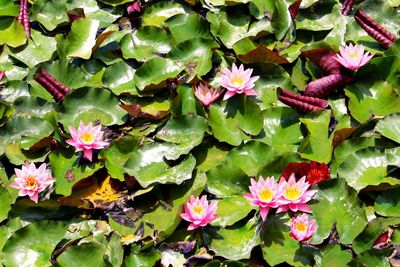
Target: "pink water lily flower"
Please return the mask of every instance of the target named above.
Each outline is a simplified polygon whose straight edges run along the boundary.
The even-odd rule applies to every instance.
[[[101,125],[93,127],[91,121],[86,127],[82,121],[80,121],[79,128],[76,130],[70,126],[68,127],[70,131],[72,139],[65,140],[67,143],[75,147],[77,151],[83,151],[83,156],[90,161],[92,161],[92,149],[100,149],[104,148],[109,145],[109,142],[103,140],[103,136],[104,132],[101,129]]]
[[[308,213],[312,213],[312,211],[306,203],[317,193],[317,190],[307,190],[310,186],[310,184],[304,180],[307,178],[304,175],[297,183],[293,172],[288,181],[282,176],[278,184],[283,187],[283,193],[279,201],[280,205],[277,211],[279,213],[288,211],[289,209],[295,212],[300,211],[306,212]]]
[[[293,216],[290,226],[290,236],[296,240],[298,241],[302,241],[307,240],[312,237],[313,234],[317,231],[318,227],[315,223],[315,219],[308,220],[308,218],[306,214],[302,214],[302,215],[295,218]]]
[[[342,65],[347,68],[352,70],[356,70],[365,65],[365,64],[374,56],[369,54],[369,52],[364,52],[364,47],[361,45],[356,45],[354,46],[351,44],[348,45],[343,47],[340,47],[340,55],[337,54],[335,59]]]
[[[184,206],[184,211],[186,212],[179,214],[182,218],[190,223],[187,229],[189,230],[193,230],[206,225],[218,217],[215,213],[217,209],[218,202],[214,201],[209,204],[207,200],[207,196],[203,195],[201,198],[197,197],[195,198],[192,194],[189,201]]]
[[[252,96],[257,95],[256,91],[254,89],[254,82],[258,80],[259,76],[250,77],[253,71],[254,70],[250,68],[245,71],[242,63],[239,68],[234,64],[232,64],[232,70],[224,69],[221,76],[220,85],[228,90],[225,94],[223,100],[226,100],[236,94],[243,94]]]
[[[196,86],[194,88],[194,93],[196,97],[200,100],[205,107],[207,107],[217,99],[219,98],[222,93],[222,89],[221,88],[215,89],[212,87],[208,87],[206,83],[201,82]]]
[[[55,180],[51,175],[51,171],[46,168],[46,163],[41,164],[37,169],[34,163],[27,163],[20,169],[14,169],[17,176],[12,183],[11,182],[9,186],[19,190],[19,196],[24,196],[28,195],[31,200],[37,203],[38,201],[38,194],[43,191],[47,187],[53,184]]]
[[[138,1],[134,1],[134,2],[127,5],[127,10],[128,14],[130,14],[134,12],[140,12],[141,8],[141,6],[139,2]]]
[[[274,177],[270,177],[264,180],[260,175],[258,182],[251,178],[251,185],[249,187],[251,194],[244,194],[244,197],[251,201],[251,204],[255,206],[259,206],[260,214],[264,222],[269,212],[269,208],[276,208],[280,205],[279,201],[283,193],[283,187],[274,181]]]

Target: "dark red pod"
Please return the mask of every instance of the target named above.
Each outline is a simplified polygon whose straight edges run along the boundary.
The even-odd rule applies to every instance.
[[[278,89],[279,94],[278,99],[285,104],[301,112],[306,113],[324,109],[328,106],[328,102],[326,100],[310,97],[302,96],[291,92],[282,88]]]
[[[311,82],[308,84],[305,90],[304,95],[318,98],[326,99],[329,95],[337,90],[342,89],[351,79],[352,78],[348,76],[343,74],[332,74],[327,76],[326,76]]]
[[[355,2],[355,0],[345,0],[343,3],[341,13],[342,11],[342,14],[346,16],[350,13],[353,6]]]
[[[393,42],[387,38],[379,32],[373,28],[369,26],[358,17],[355,17],[355,19],[360,26],[373,38],[384,48],[387,49],[391,46]]]
[[[17,19],[22,25],[24,29],[26,36],[30,38],[31,36],[31,32],[29,19],[29,15],[28,4],[27,0],[20,0],[20,5],[19,14]]]
[[[391,238],[390,240],[393,231],[390,228],[389,231],[387,231],[381,234],[375,241],[372,246],[373,249],[383,249],[389,247],[391,242]]]
[[[355,16],[356,17],[357,17],[367,25],[372,28],[379,32],[381,34],[388,39],[393,42],[397,40],[397,37],[389,31],[374,20],[366,14],[360,10],[357,10]]]
[[[294,20],[296,17],[298,13],[302,0],[298,0],[296,1],[292,4],[290,5],[288,9],[292,19]]]
[[[33,79],[38,82],[40,84],[53,96],[56,101],[62,100],[64,97],[64,95],[58,91],[56,87],[50,82],[45,78],[41,76]]]
[[[45,70],[42,67],[40,70],[40,74],[57,88],[59,92],[63,94],[63,95],[67,94],[70,90],[67,86],[57,80],[52,76]]]
[[[277,89],[279,90],[280,96],[287,97],[304,102],[317,106],[319,106],[325,108],[328,106],[328,101],[321,99],[307,96],[303,96],[284,89],[282,88]]]
[[[327,49],[321,48],[317,48],[319,49],[308,50],[310,51],[304,51],[302,52],[304,56],[305,56],[309,59],[314,63],[322,70],[327,74],[335,74],[340,73],[342,68],[341,64],[337,61],[335,59],[336,55],[337,54],[332,51]]]

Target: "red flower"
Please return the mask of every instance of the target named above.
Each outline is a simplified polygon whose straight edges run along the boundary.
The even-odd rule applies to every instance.
[[[288,179],[292,173],[296,173],[296,178],[300,179],[301,177],[306,176],[306,181],[312,186],[323,181],[331,179],[329,167],[324,163],[313,162],[309,163],[301,162],[302,163],[294,162],[290,162],[286,167],[282,173],[281,177]]]

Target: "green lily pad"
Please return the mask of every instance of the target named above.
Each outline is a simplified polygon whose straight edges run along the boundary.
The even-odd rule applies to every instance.
[[[212,49],[220,46],[214,40],[198,38],[194,38],[180,43],[173,48],[168,55],[168,57],[174,60],[185,63],[185,70],[189,75],[188,82],[195,76],[199,77],[204,75],[208,73],[212,66]]]
[[[125,59],[133,58],[139,61],[146,61],[152,58],[157,57],[160,55],[167,54],[171,49],[171,42],[170,37],[164,29],[153,26],[146,26],[135,30],[131,34],[127,34],[121,41],[121,48],[122,54]]]
[[[126,163],[124,167],[126,172],[130,175],[135,177],[140,185],[145,188],[154,183],[159,183],[163,184],[170,183],[180,184],[186,180],[191,179],[193,170],[195,166],[196,162],[195,158],[191,155],[179,164],[171,167],[164,159],[165,156],[172,153],[175,154],[176,146],[172,145],[169,143],[151,143],[141,147],[133,153],[129,160]]]
[[[55,1],[50,3],[43,1],[37,1],[32,11],[33,14],[32,19],[36,20],[44,26],[48,31],[52,31],[58,26],[63,23],[69,22],[69,18],[67,14],[66,1],[62,0],[63,1]]]
[[[2,126],[11,116],[14,112],[14,108],[9,104],[5,102],[1,101],[0,102],[0,126]]]
[[[108,172],[112,178],[117,178],[122,181],[124,181],[124,175],[125,169],[123,167],[128,160],[131,156],[138,144],[138,139],[132,136],[128,136],[113,141],[109,148],[105,149],[100,152],[100,157],[105,158],[105,166]]]
[[[280,150],[284,150],[288,145],[296,144],[300,143],[303,138],[301,130],[300,114],[295,110],[291,108],[283,107],[276,107],[274,108],[267,109],[263,111],[264,125],[263,130],[259,136],[261,141],[266,143]]]
[[[8,216],[8,213],[11,209],[11,203],[12,205],[11,197],[6,189],[2,186],[0,186],[0,222],[4,221]]]
[[[364,210],[364,204],[358,199],[358,195],[356,191],[348,186],[347,185],[344,179],[333,179],[319,184],[319,190],[315,197],[315,201],[310,202],[310,208],[312,209],[318,225],[318,229],[311,239],[311,244],[318,244],[322,243],[324,239],[328,237],[334,224],[336,224],[336,227],[341,243],[348,244],[352,242],[363,230],[367,224],[367,221]]]
[[[400,114],[396,113],[385,117],[384,119],[379,121],[376,126],[376,130],[384,136],[398,143],[400,143]]]
[[[328,129],[331,115],[329,110],[325,110],[323,111],[309,114],[305,116],[306,117],[299,120],[306,125],[309,134],[300,145],[299,150],[300,154],[302,158],[309,159],[315,161],[327,163],[331,161],[332,152],[333,148],[332,145],[333,135],[328,136]]]
[[[153,248],[147,252],[133,253],[127,256],[124,262],[125,266],[134,266],[141,267],[154,266],[155,264],[160,258],[161,257],[160,252]]]
[[[214,232],[210,231],[205,233],[210,236],[211,240],[209,247],[212,250],[218,255],[228,259],[235,260],[246,259],[250,258],[251,250],[260,243],[259,231],[259,227],[256,222],[257,218],[255,217],[246,224],[242,226],[232,227],[223,229],[223,228]]]
[[[67,56],[72,57],[79,57],[85,59],[89,59],[92,53],[92,49],[96,42],[95,40],[97,31],[99,26],[99,21],[91,19],[81,18],[82,19],[75,20],[72,24],[71,30],[68,35],[66,41],[68,44],[67,52]]]
[[[172,17],[165,21],[164,25],[168,28],[172,35],[175,42],[178,44],[187,40],[198,38],[211,39],[211,36],[209,31],[209,27],[206,20],[198,14],[194,13],[189,14],[179,14]]]
[[[152,85],[154,86],[158,85],[163,82],[169,78],[173,78],[177,76],[183,69],[183,64],[169,59],[160,58],[156,57],[158,58],[153,58],[149,60],[145,63],[139,68],[137,70],[134,78],[136,85],[140,90],[144,90],[148,86]]]
[[[44,138],[49,136],[53,131],[52,125],[48,122],[44,120],[38,118],[32,117],[12,117],[0,130],[0,155],[4,153],[4,150],[7,144],[14,143],[20,141],[21,148],[25,149],[29,149],[30,147]]]
[[[374,207],[376,213],[382,216],[389,217],[400,217],[399,206],[400,208],[400,190],[399,188],[395,188],[393,189],[387,190],[378,195],[378,196],[375,201]]]
[[[9,16],[14,17],[18,15],[19,11],[18,5],[15,4],[13,0],[1,0],[0,3],[0,16]]]
[[[77,127],[82,120],[85,124],[99,120],[102,125],[122,124],[126,118],[126,113],[123,109],[119,107],[119,101],[111,92],[105,89],[81,88],[73,91],[65,97],[61,105],[57,106],[57,110],[60,122],[65,126],[65,130],[68,130],[67,126]]]
[[[63,60],[57,60],[50,63],[51,64],[46,64],[42,67],[51,75],[57,80],[62,83],[66,85],[70,89],[75,89],[83,87],[87,84],[83,73],[80,68],[73,64],[69,64]]]
[[[133,81],[135,70],[124,61],[120,61],[112,65],[106,69],[103,76],[102,81],[104,87],[108,88],[115,93],[119,93],[128,91],[134,86]]]
[[[80,245],[67,248],[57,259],[57,263],[61,266],[67,267],[91,266],[90,265],[102,267],[107,266],[102,256],[106,253],[106,248],[103,244],[95,242],[91,242],[89,243],[84,243]]]
[[[11,19],[6,19],[2,18],[0,21],[0,45],[6,44],[7,45],[13,47],[17,47],[22,45],[26,42],[27,38],[23,27],[17,20]]]
[[[184,14],[190,11],[181,4],[168,1],[160,1],[146,8],[146,9],[142,16],[142,22],[143,26],[155,26],[160,27],[163,25],[164,21],[173,16],[180,14]]]
[[[289,10],[290,1],[283,0],[285,1],[278,1],[274,2],[274,9],[272,15],[271,23],[275,34],[276,39],[279,40],[283,39],[289,30],[292,26],[293,23],[292,20]]]
[[[26,150],[22,149],[21,146],[20,142],[15,142],[17,143],[11,143],[6,146],[4,150],[5,155],[12,164],[17,165],[23,165],[25,161],[34,162],[44,162],[47,156],[50,152],[50,149],[45,147],[43,148],[38,149]],[[50,141],[46,137],[43,141],[43,146],[46,146],[49,142]],[[39,140],[39,144],[41,143]]]
[[[350,252],[340,249],[342,248],[338,245],[329,245],[322,250],[321,251],[321,255],[315,257],[317,267],[318,266],[325,266],[329,267],[342,266],[347,266],[348,263],[352,260],[352,256]]]
[[[338,172],[338,176],[345,179],[349,185],[358,191],[368,186],[376,186],[385,183],[392,185],[396,185],[400,184],[398,179],[388,176],[389,174],[388,166],[393,163],[388,160],[387,153],[388,153],[395,157],[393,160],[399,159],[398,158],[396,151],[381,152],[376,149],[371,147],[360,150],[348,156],[339,167]]]
[[[67,226],[65,222],[57,221],[41,221],[39,222],[32,223],[25,227],[17,231],[9,238],[4,247],[2,255],[4,264],[11,267],[16,266],[20,267],[43,266],[51,266],[50,260],[52,253],[56,246],[63,238],[67,230]]]
[[[209,125],[211,126],[214,136],[220,141],[226,142],[235,146],[240,145],[245,136],[244,133],[255,135],[259,134],[263,127],[263,120],[260,108],[252,98],[247,96],[239,95],[233,97],[227,101],[222,102],[221,104],[214,104],[209,107]]]
[[[348,156],[356,152],[357,151],[368,147],[379,146],[379,143],[376,138],[372,137],[367,137],[369,138],[354,138],[347,140],[346,140],[337,147],[334,151],[334,155],[332,161],[330,165],[331,174],[336,174],[339,167],[344,161]]]
[[[43,99],[36,97],[35,97],[22,96],[14,100],[13,106],[15,109],[15,115],[20,116],[32,116],[42,118],[44,118],[46,115],[54,110],[54,106],[53,104],[48,102]]]
[[[227,197],[222,199],[218,201],[218,208],[216,214],[218,214],[218,218],[211,222],[211,225],[216,226],[224,227],[232,225],[238,221],[244,218],[248,215],[250,211],[254,209],[255,207],[251,205],[249,201],[242,196],[236,196],[232,197]]]
[[[75,153],[74,149],[72,148],[66,150],[60,150],[54,151],[50,153],[49,158],[52,168],[52,175],[56,180],[56,190],[55,188],[56,193],[62,195],[67,196],[71,195],[73,185],[82,179],[86,178],[94,174],[98,170],[102,167],[100,163],[95,163],[88,165],[84,165],[78,166],[78,157]]]
[[[56,50],[56,42],[54,38],[45,36],[38,31],[32,30],[31,35],[32,33],[32,38],[28,40],[28,44],[23,50],[19,51],[14,51],[10,56],[23,63],[32,69],[40,63],[47,61],[51,58],[53,54]]]
[[[187,115],[181,118],[176,118],[169,120],[165,126],[157,133],[156,138],[165,141],[176,144],[180,147],[180,151],[184,153],[189,153],[191,149],[200,144],[203,139],[204,133],[207,129],[207,122],[204,117],[191,115]],[[175,160],[179,155],[175,157],[167,157],[167,159]]]

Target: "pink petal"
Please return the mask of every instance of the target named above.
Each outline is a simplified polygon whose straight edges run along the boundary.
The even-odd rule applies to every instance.
[[[90,149],[85,149],[84,148],[83,153],[84,158],[88,159],[91,163],[92,161],[92,150]]]
[[[32,196],[29,196],[30,199],[36,203],[38,203],[38,193],[36,190]]]
[[[262,218],[263,221],[265,221],[267,216],[269,212],[269,207],[260,207],[260,214]]]
[[[224,96],[223,98],[223,102],[224,101],[230,98],[236,94],[236,92],[228,91],[227,91]]]

